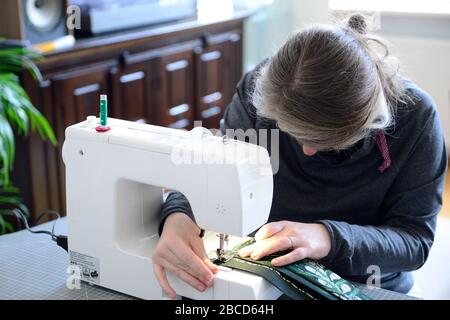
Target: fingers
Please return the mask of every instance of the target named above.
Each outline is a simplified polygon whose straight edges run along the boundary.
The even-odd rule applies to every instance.
[[[266,240],[252,245],[244,248],[239,251],[239,255],[242,257],[252,256],[250,257],[254,260],[258,260],[270,254],[285,250],[290,248],[291,244],[287,237],[284,237],[269,241]],[[281,266],[293,263],[297,261],[303,260],[309,256],[309,247],[298,247],[289,253],[285,255],[275,258],[270,262],[275,266]],[[293,243],[295,245],[302,245]],[[295,242],[294,238],[290,238],[294,240]]]
[[[247,257],[251,255],[251,254],[255,248],[257,248],[259,244],[255,243],[252,244],[243,248],[238,251],[238,254],[242,257]]]
[[[153,270],[156,277],[161,287],[164,291],[171,299],[175,299],[176,297],[176,293],[172,287],[170,285],[167,279],[166,273],[163,267],[157,264],[153,263]]]
[[[219,269],[218,268],[215,264],[210,261],[206,254],[204,245],[202,240],[198,241],[194,241],[191,246],[192,246],[192,249],[197,256],[200,257],[204,264],[210,269],[213,274],[217,273]]]
[[[185,271],[181,269],[177,266],[172,264],[169,260],[163,260],[159,262],[162,264],[158,267],[162,267],[164,271],[168,271],[172,273],[177,277],[191,286],[202,292],[208,287],[199,280]],[[169,284],[166,277],[163,278],[167,281],[167,284]],[[166,291],[164,288],[163,289]]]
[[[172,264],[178,268],[176,269],[181,269],[199,280],[207,287],[211,287],[213,280],[213,273],[208,265],[199,257],[190,248],[183,244],[179,246],[181,247],[185,246],[185,248],[180,249],[179,253],[174,252],[169,248],[173,257],[168,261],[172,261]]]
[[[208,259],[210,258],[205,257],[203,261],[205,262],[205,263],[209,268],[213,274],[216,274],[219,270],[218,266],[213,263]]]
[[[269,238],[283,230],[286,226],[286,222],[284,221],[278,221],[280,222],[275,222],[269,223],[260,228],[256,234],[255,235],[255,239],[256,241],[260,241]]]
[[[198,226],[188,217],[182,213],[173,213],[166,220],[164,230],[152,256],[155,267],[155,274],[164,290],[172,297],[176,294],[167,281],[166,272],[169,271],[182,280],[202,292],[213,284],[213,274],[218,272],[218,268],[207,258],[202,239],[198,235]]]
[[[242,249],[238,252],[241,257],[246,257],[251,256],[252,260],[257,260],[263,257],[276,252],[286,250],[291,248],[294,243],[286,237],[277,237],[277,238],[261,240],[261,241],[253,243],[253,244]]]
[[[277,252],[286,250],[291,249],[293,245],[295,247],[294,239],[291,237],[281,237],[279,238],[269,239],[261,241],[257,248],[255,248],[251,254],[251,258],[254,260],[258,260],[266,256]]]
[[[201,282],[197,279],[185,271],[174,266],[168,266],[167,270],[173,273],[174,275],[182,280],[194,288],[201,292],[205,291],[207,287]]]
[[[158,281],[165,292],[172,298],[176,297],[175,291],[171,288],[166,276],[166,270],[174,274],[174,275],[182,280],[199,291],[202,292],[212,285],[212,275],[211,280],[207,283],[203,282],[194,275],[190,274],[189,270],[191,270],[182,259],[175,255],[169,250],[168,250],[163,253],[159,254],[158,258],[154,264],[155,275],[157,276]],[[208,268],[204,267],[205,270],[211,274]]]
[[[305,247],[300,247],[287,254],[276,258],[271,261],[272,265],[277,266],[282,266],[290,264],[304,259],[308,257],[309,251],[309,249]]]

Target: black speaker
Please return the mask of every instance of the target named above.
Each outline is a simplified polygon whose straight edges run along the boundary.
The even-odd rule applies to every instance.
[[[66,18],[67,1],[61,0],[2,0],[0,14],[0,37],[11,39],[16,39],[28,42],[34,44],[50,41],[67,35]]]

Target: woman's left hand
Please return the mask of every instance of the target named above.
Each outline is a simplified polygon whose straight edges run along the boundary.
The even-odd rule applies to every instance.
[[[283,266],[307,258],[318,260],[324,258],[329,254],[331,247],[331,239],[329,233],[324,225],[315,223],[311,224],[301,223],[286,221],[280,221],[266,224],[256,233],[255,238],[256,242],[253,244],[240,250],[238,254],[242,257],[246,257],[250,256],[253,260],[258,260],[266,256],[281,251],[290,250],[292,251],[284,255],[276,258],[271,261],[274,266]]]

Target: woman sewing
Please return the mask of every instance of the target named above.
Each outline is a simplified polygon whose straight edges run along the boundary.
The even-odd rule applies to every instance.
[[[269,222],[256,232],[256,243],[238,253],[256,260],[273,253],[289,250],[287,254],[272,260],[273,266],[281,266],[306,258],[316,259],[337,273],[351,280],[364,283],[368,277],[368,267],[377,266],[381,272],[381,287],[403,293],[413,293],[414,281],[409,272],[418,269],[425,263],[434,239],[436,216],[441,209],[443,185],[447,164],[447,157],[437,109],[429,95],[400,75],[383,42],[366,34],[366,21],[362,15],[353,15],[344,26],[316,26],[293,35],[278,51],[275,55],[244,76],[238,85],[235,96],[225,112],[222,130],[231,129],[279,129],[279,170],[274,176],[274,193]],[[169,296],[175,297],[175,292],[168,283],[165,272],[170,271],[201,292],[211,286],[217,267],[208,260],[188,202],[181,193],[170,193],[162,211],[161,235],[153,259],[155,273],[162,287]],[[379,55],[379,48],[386,48],[386,54]]]

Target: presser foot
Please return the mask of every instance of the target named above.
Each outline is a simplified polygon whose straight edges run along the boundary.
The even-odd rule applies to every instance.
[[[228,250],[228,246],[229,236],[226,234],[221,233],[216,235],[219,239],[219,247],[214,251],[207,256],[210,257],[211,261],[216,262],[222,263],[226,262],[234,256],[234,254],[232,251]]]
[[[234,257],[235,253],[229,250],[225,251],[226,250],[222,250],[222,252],[218,252],[221,250],[219,249],[214,250],[216,251],[211,251],[211,252],[207,254],[207,256],[210,260],[211,261],[216,264],[221,264],[226,262],[232,258]]]

